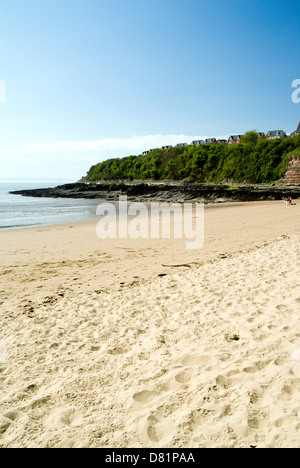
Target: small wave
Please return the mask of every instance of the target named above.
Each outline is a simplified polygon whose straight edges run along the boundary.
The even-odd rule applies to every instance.
[[[0,225],[0,230],[3,229],[1,230],[8,229],[12,229],[28,227],[32,227],[39,226],[39,224],[23,224],[21,225],[6,225],[4,226]]]

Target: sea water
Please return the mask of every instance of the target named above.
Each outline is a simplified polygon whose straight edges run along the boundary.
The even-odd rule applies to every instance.
[[[46,198],[25,197],[18,195],[14,195],[9,192],[13,191],[42,188],[48,188],[67,183],[62,181],[49,183],[43,182],[0,182],[0,230],[16,229],[40,226],[48,226],[97,219],[96,209],[101,200]]]

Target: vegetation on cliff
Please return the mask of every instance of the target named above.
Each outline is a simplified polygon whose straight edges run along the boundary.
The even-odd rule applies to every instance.
[[[233,146],[215,143],[197,146],[173,147],[165,150],[161,149],[154,149],[148,155],[130,156],[120,159],[110,159],[91,167],[87,175],[86,179],[90,181],[123,179],[156,180],[183,180],[195,182],[220,182],[226,180],[232,180],[236,182],[263,183],[276,181],[283,178],[291,155],[300,152],[300,135],[283,139],[269,140],[259,138],[255,131],[246,133],[241,143]]]

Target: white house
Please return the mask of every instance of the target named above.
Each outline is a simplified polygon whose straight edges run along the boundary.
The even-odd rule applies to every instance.
[[[206,144],[210,144],[216,142],[216,138],[208,138],[206,139],[201,143]]]
[[[273,131],[269,131],[267,134],[267,138],[270,139],[281,139],[286,138],[287,135],[286,134],[283,130],[277,130]]]

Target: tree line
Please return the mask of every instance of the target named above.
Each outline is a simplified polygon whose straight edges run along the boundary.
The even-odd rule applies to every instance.
[[[300,156],[300,135],[282,139],[260,139],[256,131],[252,131],[245,134],[240,144],[229,146],[225,144],[215,143],[197,146],[173,147],[164,150],[160,148],[154,149],[147,155],[131,156],[109,159],[91,167],[87,174],[86,179],[90,181],[127,179],[132,180],[169,180],[199,182],[210,182],[217,183],[228,180],[232,180],[238,183],[246,181],[250,183],[263,183],[272,182],[282,179],[286,171],[289,160],[292,155]]]

